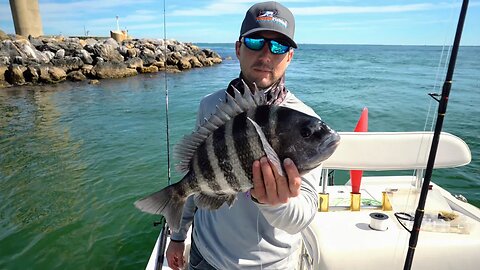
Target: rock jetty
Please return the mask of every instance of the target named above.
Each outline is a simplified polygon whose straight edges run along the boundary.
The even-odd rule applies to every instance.
[[[27,38],[2,34],[0,30],[0,88],[4,87],[24,85],[51,84],[67,80],[74,81],[90,80],[95,83],[98,79],[113,78],[118,78],[136,75],[140,73],[154,73],[165,69],[170,72],[178,72],[189,69],[210,66],[223,62],[219,54],[209,49],[203,49],[190,43],[183,43],[175,40],[149,39],[139,39],[125,40],[119,44],[113,38],[103,39],[66,37],[49,37]]]

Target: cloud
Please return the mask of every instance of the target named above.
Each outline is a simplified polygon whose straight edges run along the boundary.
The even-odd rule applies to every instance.
[[[384,6],[325,6],[313,7],[291,8],[291,10],[296,16],[319,15],[347,14],[353,14],[376,13],[395,13],[402,12],[419,11],[431,9],[435,6],[432,4],[426,3],[424,4],[396,5]]]
[[[291,6],[290,10],[297,16],[334,15],[335,14],[357,14],[380,13],[393,13],[410,12],[440,9],[448,9],[454,7],[459,7],[461,3],[455,3],[435,2],[433,3],[421,3],[415,4],[393,5],[366,6],[356,5],[326,5],[318,6],[314,5],[299,7]],[[236,14],[244,14],[246,10],[255,2],[243,0],[237,0],[235,1],[216,1],[202,7],[198,7],[187,9],[176,9],[169,14],[172,16],[187,16],[191,17],[200,16],[222,16]],[[295,2],[318,3],[315,1],[310,1],[300,0],[298,1],[285,1],[288,2]],[[472,2],[469,6],[478,6],[480,3],[476,2]],[[347,3],[358,2],[360,1],[341,1]],[[338,4],[339,0],[334,2]]]
[[[181,9],[175,10],[169,13],[170,16],[186,16],[190,17],[195,16],[222,16],[236,14],[243,14],[251,6],[246,4],[238,3],[215,2],[202,8],[188,9]]]

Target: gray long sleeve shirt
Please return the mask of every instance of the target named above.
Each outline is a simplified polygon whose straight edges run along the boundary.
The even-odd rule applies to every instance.
[[[198,249],[207,262],[218,269],[295,269],[298,263],[298,256],[297,252],[300,247],[301,241],[300,231],[304,229],[313,219],[317,210],[318,202],[318,193],[316,189],[319,184],[321,167],[319,167],[302,176],[301,192],[299,196],[290,199],[288,203],[276,206],[272,206],[255,203],[247,193],[239,193],[234,203],[231,207],[225,204],[218,209],[213,211],[199,208],[196,213],[192,195],[187,201],[183,213],[180,231],[172,234],[171,238],[175,240],[184,240],[190,226],[194,220],[193,236]],[[225,100],[225,89],[206,96],[201,100],[197,118],[197,126],[202,124],[203,120],[215,112],[216,105]],[[289,107],[317,117],[314,111],[299,100],[289,91],[281,106]]]

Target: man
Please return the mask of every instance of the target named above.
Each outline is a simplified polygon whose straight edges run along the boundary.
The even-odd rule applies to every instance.
[[[196,209],[192,197],[188,199],[183,211],[180,231],[171,234],[171,242],[167,250],[167,258],[170,268],[177,269],[183,267],[184,242],[189,226],[194,223],[189,269],[295,269],[298,264],[298,251],[301,244],[300,232],[312,221],[317,210],[318,198],[316,188],[319,184],[320,172],[316,169],[301,177],[292,161],[286,158],[283,162],[287,177],[281,177],[264,157],[253,163],[253,189],[248,193],[239,194],[231,208],[226,203],[216,210]],[[225,102],[227,94],[233,94],[233,87],[243,91],[243,79],[253,90],[255,85],[266,94],[268,103],[292,108],[316,116],[312,109],[304,104],[285,88],[284,83],[285,72],[293,57],[297,45],[294,41],[294,17],[287,8],[277,2],[266,2],[253,5],[247,12],[241,28],[239,41],[236,42],[236,55],[240,62],[241,74],[229,84],[228,88],[206,96],[201,100],[197,118],[197,125],[201,125],[203,120],[215,112],[216,106],[221,101]]]

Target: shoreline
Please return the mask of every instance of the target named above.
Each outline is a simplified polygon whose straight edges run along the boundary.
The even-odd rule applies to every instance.
[[[207,48],[201,48],[191,43],[186,43],[171,39],[128,39],[119,43],[112,38],[91,38],[81,39],[77,37],[51,37],[43,36],[38,38],[7,35],[0,35],[0,89],[28,85],[42,85],[55,84],[65,81],[88,81],[93,84],[99,83],[101,79],[109,79],[133,76],[144,73],[155,73],[160,71],[177,72],[191,69],[211,66],[222,63],[222,57],[216,52]]]

